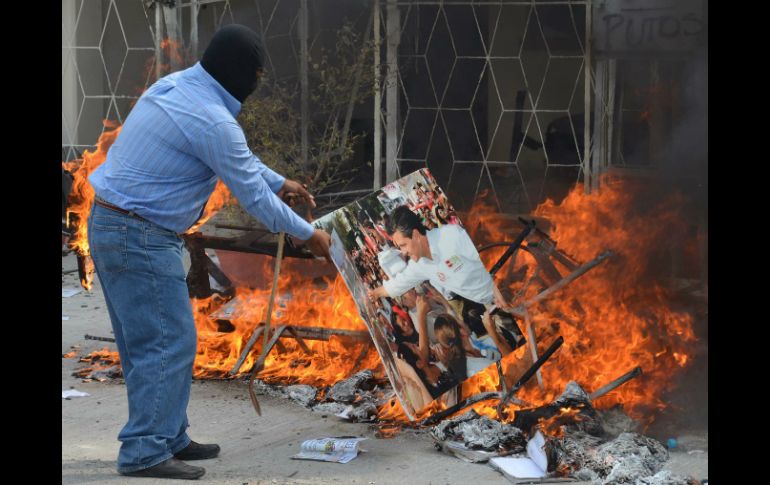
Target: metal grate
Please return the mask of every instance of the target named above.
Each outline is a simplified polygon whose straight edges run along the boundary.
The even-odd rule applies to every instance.
[[[427,165],[461,210],[466,209],[482,190],[491,195],[501,212],[527,213],[546,197],[558,197],[584,178],[586,138],[584,123],[593,85],[585,89],[587,1],[402,1],[309,3],[304,0],[193,0],[170,2],[135,0],[63,0],[62,27],[62,157],[68,161],[96,142],[106,119],[122,123],[141,92],[160,74],[167,60],[160,46],[161,39],[174,38],[185,45],[190,65],[220,25],[235,22],[250,25],[262,33],[266,44],[268,68],[274,78],[302,83],[303,56],[301,42],[302,8],[308,13],[308,55],[311,59],[323,30],[333,31],[339,19],[331,3],[357,11],[365,18],[374,4],[384,51],[393,51],[394,78],[388,79],[386,55],[382,57],[381,101],[373,122],[383,124],[390,179]],[[186,66],[171,62],[171,71]]]
[[[400,2],[401,33],[398,54],[399,112],[403,121],[399,125],[397,165],[400,175],[428,165],[441,185],[446,186],[458,208],[466,209],[481,191],[488,191],[502,212],[527,213],[546,197],[564,194],[582,177],[584,142],[583,121],[586,103],[584,92],[584,45],[586,4],[579,2],[520,2]]]

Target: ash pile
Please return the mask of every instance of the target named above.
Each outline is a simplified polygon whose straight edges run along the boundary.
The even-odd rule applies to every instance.
[[[374,422],[377,417],[377,409],[394,397],[387,379],[379,379],[374,376],[371,370],[366,369],[327,388],[318,388],[308,385],[299,384],[286,386],[282,385],[272,385],[258,379],[255,380],[255,393],[289,399],[314,412],[333,415],[355,422]]]
[[[590,396],[574,381],[568,384],[563,394],[553,402],[543,406],[516,411],[511,422],[504,423],[479,414],[472,409],[453,419],[448,419],[430,428],[429,433],[438,449],[469,462],[480,463],[487,462],[514,483],[534,483],[558,483],[578,480],[604,485],[699,485],[696,479],[671,473],[663,468],[669,457],[669,451],[657,440],[637,433],[637,423],[617,408],[606,411],[597,410],[592,406]],[[541,472],[537,477],[519,472],[525,462]]]
[[[315,412],[334,415],[355,422],[376,422],[377,408],[392,400],[395,395],[387,379],[375,377],[371,370],[364,370],[336,383],[330,387],[318,388],[310,385],[298,384],[293,385],[271,384],[259,379],[254,380],[256,394],[285,398]],[[86,365],[72,372],[72,377],[77,377],[86,382],[96,381],[119,384],[124,383],[122,369],[116,353],[105,349],[78,359]],[[64,358],[75,358],[76,350],[68,354],[64,354]]]

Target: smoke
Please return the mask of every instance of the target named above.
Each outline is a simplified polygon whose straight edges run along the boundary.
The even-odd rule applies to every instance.
[[[681,85],[679,92],[682,96],[680,109],[683,114],[681,118],[671,131],[670,143],[662,152],[661,161],[664,168],[664,174],[679,180],[686,178],[694,179],[697,186],[706,189],[708,178],[708,63],[705,51],[701,51],[686,61],[680,81]]]

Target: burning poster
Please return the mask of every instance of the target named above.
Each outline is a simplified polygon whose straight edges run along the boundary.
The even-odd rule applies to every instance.
[[[447,405],[455,404],[457,387],[461,382],[491,365],[523,344],[525,340],[514,318],[499,308],[505,306],[501,294],[481,261],[474,245],[443,191],[426,168],[398,180],[369,195],[314,222],[315,226],[329,232],[332,238],[331,256],[350,292],[380,354],[387,374],[407,416],[413,420],[416,414],[434,400],[441,399]]]

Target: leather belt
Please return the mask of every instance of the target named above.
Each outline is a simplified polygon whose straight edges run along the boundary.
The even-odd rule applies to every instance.
[[[109,203],[98,197],[95,197],[94,202],[99,205],[103,207],[144,221],[149,222],[145,219],[135,213],[136,212],[126,210],[114,205]]]

